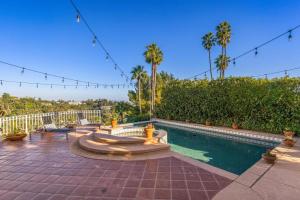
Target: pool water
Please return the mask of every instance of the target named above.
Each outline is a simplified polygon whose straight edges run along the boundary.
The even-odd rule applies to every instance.
[[[178,128],[170,127],[163,124],[155,124],[155,129],[162,129],[168,131],[168,142],[171,146],[171,150],[192,158],[198,160],[233,173],[239,175],[245,171],[255,163],[261,158],[261,154],[265,152],[271,146],[265,146],[256,144],[246,143],[238,140],[234,140],[223,137],[218,137],[202,133],[198,131],[189,131]],[[274,142],[274,146],[276,145]]]

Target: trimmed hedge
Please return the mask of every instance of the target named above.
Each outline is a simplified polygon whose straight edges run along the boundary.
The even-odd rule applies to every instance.
[[[162,95],[161,103],[156,107],[156,114],[158,118],[183,121],[188,121],[196,123],[203,123],[207,120],[211,121],[213,125],[222,126],[231,126],[232,122],[236,122],[241,128],[246,129],[276,133],[281,133],[286,127],[300,133],[300,78],[285,78],[271,79],[235,78],[229,78],[222,80],[216,80],[212,81],[202,80],[193,81],[185,80],[176,80],[165,86]]]

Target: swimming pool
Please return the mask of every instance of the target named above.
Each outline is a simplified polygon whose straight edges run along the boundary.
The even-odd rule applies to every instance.
[[[272,148],[278,144],[274,142],[262,143],[251,140],[244,138],[228,138],[221,134],[208,134],[199,130],[187,130],[180,127],[172,127],[168,125],[159,123],[155,123],[155,129],[162,129],[168,131],[168,142],[171,146],[171,150],[173,151],[214,166],[220,168],[238,175],[242,174],[245,171],[261,158],[261,154],[265,152],[268,148]]]

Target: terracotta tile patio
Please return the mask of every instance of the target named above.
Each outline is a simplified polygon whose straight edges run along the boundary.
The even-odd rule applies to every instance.
[[[33,135],[32,141],[27,141],[15,143],[3,142],[0,146],[0,200],[18,200],[31,199],[35,200],[88,199],[92,200],[101,199],[111,200],[116,199],[120,200],[143,199],[176,199],[181,200],[191,199],[204,200],[211,199],[218,192],[231,183],[231,180],[205,170],[173,157],[164,158],[140,161],[126,161],[94,160],[78,156],[71,153],[64,134],[56,133],[49,133],[42,138],[39,134]]]

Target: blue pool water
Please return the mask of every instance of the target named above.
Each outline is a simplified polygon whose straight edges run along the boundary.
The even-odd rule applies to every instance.
[[[214,136],[203,133],[197,131],[186,130],[179,128],[170,127],[166,125],[162,124],[155,124],[155,129],[162,129],[168,131],[168,142],[171,146],[172,151],[174,151],[189,157],[225,170],[233,173],[239,175],[246,170],[261,158],[261,154],[265,152],[269,148],[273,146],[269,146],[258,144],[254,144],[248,141],[244,142],[238,139],[230,139],[220,136]],[[271,145],[275,146],[276,142]]]

